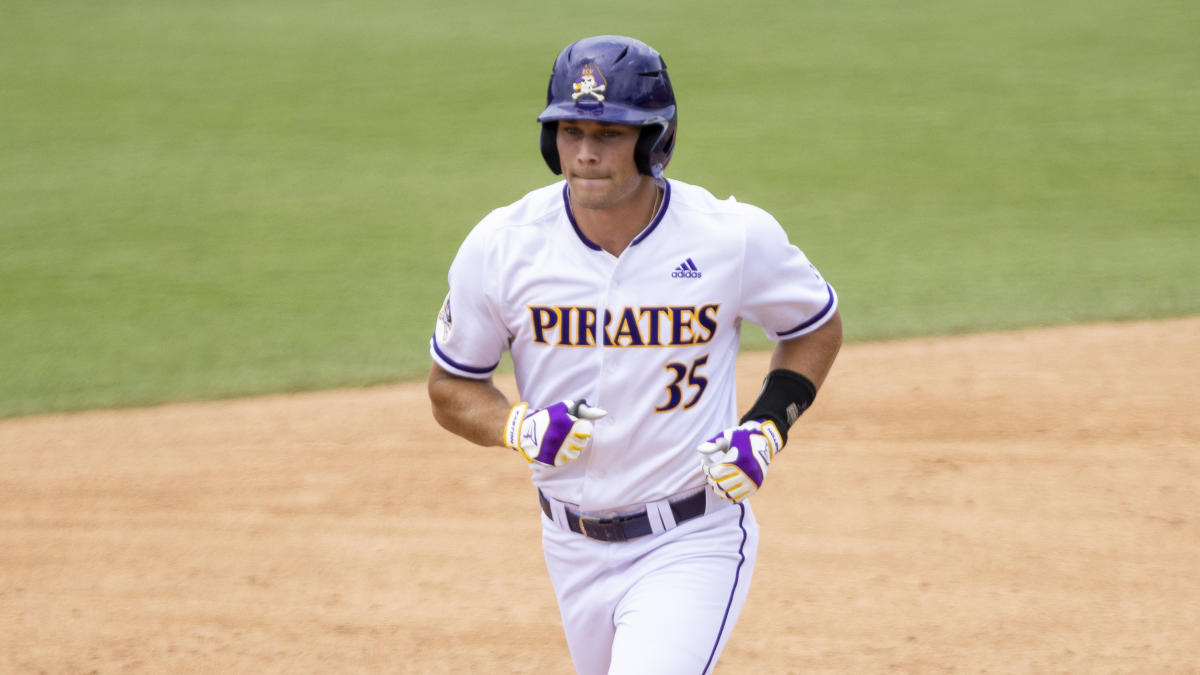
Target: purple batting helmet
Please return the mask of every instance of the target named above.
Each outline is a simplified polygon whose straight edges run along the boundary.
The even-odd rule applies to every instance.
[[[657,177],[661,176],[673,154],[677,125],[676,103],[664,60],[657,51],[640,41],[625,36],[605,35],[582,39],[567,46],[557,57],[548,85],[547,106],[537,119],[541,124],[541,151],[548,166],[556,174],[563,173],[556,143],[558,120],[590,120],[640,126],[642,130],[635,151],[635,162],[640,173]]]

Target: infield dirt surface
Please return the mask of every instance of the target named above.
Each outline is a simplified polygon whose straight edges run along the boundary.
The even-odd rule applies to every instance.
[[[718,673],[1196,673],[1200,664],[1200,317],[1179,320],[1084,326],[846,346],[815,406],[802,420],[753,505],[763,530],[751,594]],[[0,420],[0,673],[568,673],[571,667],[539,545],[539,511],[524,465],[505,450],[472,446],[435,427],[422,382],[377,388]],[[740,381],[743,407],[754,397],[767,355],[745,354]]]

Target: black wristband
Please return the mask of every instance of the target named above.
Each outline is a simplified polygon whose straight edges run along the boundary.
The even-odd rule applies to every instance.
[[[770,372],[765,379],[760,394],[751,408],[741,419],[741,423],[754,419],[768,419],[774,421],[786,445],[788,430],[804,411],[810,407],[817,393],[816,387],[810,379],[801,374],[787,369],[777,369]]]

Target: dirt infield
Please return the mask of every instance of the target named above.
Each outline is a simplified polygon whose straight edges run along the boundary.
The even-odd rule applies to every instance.
[[[754,587],[719,670],[728,673],[1099,673],[1195,673],[1200,665],[1200,318],[847,346],[821,395],[754,503],[764,533]],[[471,446],[434,427],[422,383],[389,387],[0,421],[0,672],[7,673],[568,673],[571,669],[539,547],[538,511],[524,466],[505,451]],[[742,401],[752,398],[766,357],[754,353],[743,358]]]

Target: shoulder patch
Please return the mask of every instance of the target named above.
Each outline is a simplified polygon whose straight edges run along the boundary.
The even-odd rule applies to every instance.
[[[449,338],[452,328],[452,318],[450,304],[450,295],[448,292],[438,315],[437,326],[437,337],[439,342],[445,343]]]

